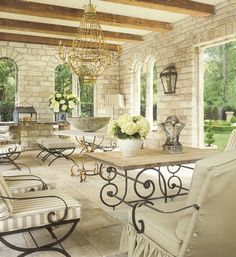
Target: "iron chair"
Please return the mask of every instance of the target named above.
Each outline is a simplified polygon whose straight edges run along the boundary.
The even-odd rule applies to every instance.
[[[0,241],[8,247],[14,250],[21,252],[23,252],[17,256],[26,256],[35,252],[50,251],[55,251],[64,255],[65,256],[70,257],[70,254],[66,251],[61,243],[67,238],[68,238],[75,228],[80,219],[80,212],[81,206],[79,202],[66,194],[55,190],[48,190],[29,192],[13,196],[12,195],[3,177],[0,177]],[[11,243],[7,237],[8,235],[17,234],[23,232],[28,232],[35,245],[27,248]],[[41,245],[40,246],[31,231],[38,231],[42,229],[46,229],[52,238],[52,241]],[[70,228],[59,238],[56,237],[55,228],[66,224],[71,224]]]
[[[128,222],[123,229],[120,246],[122,252],[128,252],[128,257],[220,257],[224,256],[231,257],[235,257],[236,249],[236,224],[235,220],[236,208],[234,197],[236,193],[235,180],[236,182],[236,151],[227,151],[197,162],[195,167],[190,189],[186,200],[173,199],[175,201],[164,204],[158,204],[156,208],[151,201],[147,201],[140,204],[137,203],[129,214]]]

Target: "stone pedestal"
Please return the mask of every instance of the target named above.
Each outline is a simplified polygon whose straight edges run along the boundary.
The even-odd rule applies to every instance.
[[[227,111],[225,112],[226,116],[226,121],[230,122],[230,121],[234,114],[235,113],[231,111]]]

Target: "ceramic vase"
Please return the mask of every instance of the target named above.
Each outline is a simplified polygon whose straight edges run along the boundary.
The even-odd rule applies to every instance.
[[[67,117],[67,113],[65,112],[58,112],[60,113],[55,113],[55,121],[58,122],[65,122]]]
[[[142,145],[142,140],[140,139],[118,139],[117,142],[117,144],[123,156],[127,157],[136,156],[138,151],[141,149]]]

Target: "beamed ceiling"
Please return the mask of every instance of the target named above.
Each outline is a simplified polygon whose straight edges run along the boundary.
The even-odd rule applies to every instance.
[[[172,24],[189,16],[206,17],[215,14],[215,6],[225,1],[222,0],[197,0],[193,1],[187,0],[92,0],[92,3],[96,5],[98,18],[103,30],[105,39],[109,44],[109,48],[115,51],[119,49],[121,45],[127,42],[139,42],[143,41],[143,36],[152,32],[164,32],[172,30]],[[76,32],[82,17],[84,7],[88,2],[88,0],[23,0],[0,0],[0,40],[19,42],[37,43],[41,44],[58,45],[60,38],[64,45],[70,46],[73,35]]]

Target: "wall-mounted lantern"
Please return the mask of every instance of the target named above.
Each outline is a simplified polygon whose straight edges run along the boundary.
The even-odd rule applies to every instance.
[[[164,91],[165,94],[171,94],[176,92],[176,88],[177,76],[178,75],[176,70],[175,65],[172,64],[168,66],[160,73],[160,76]]]

